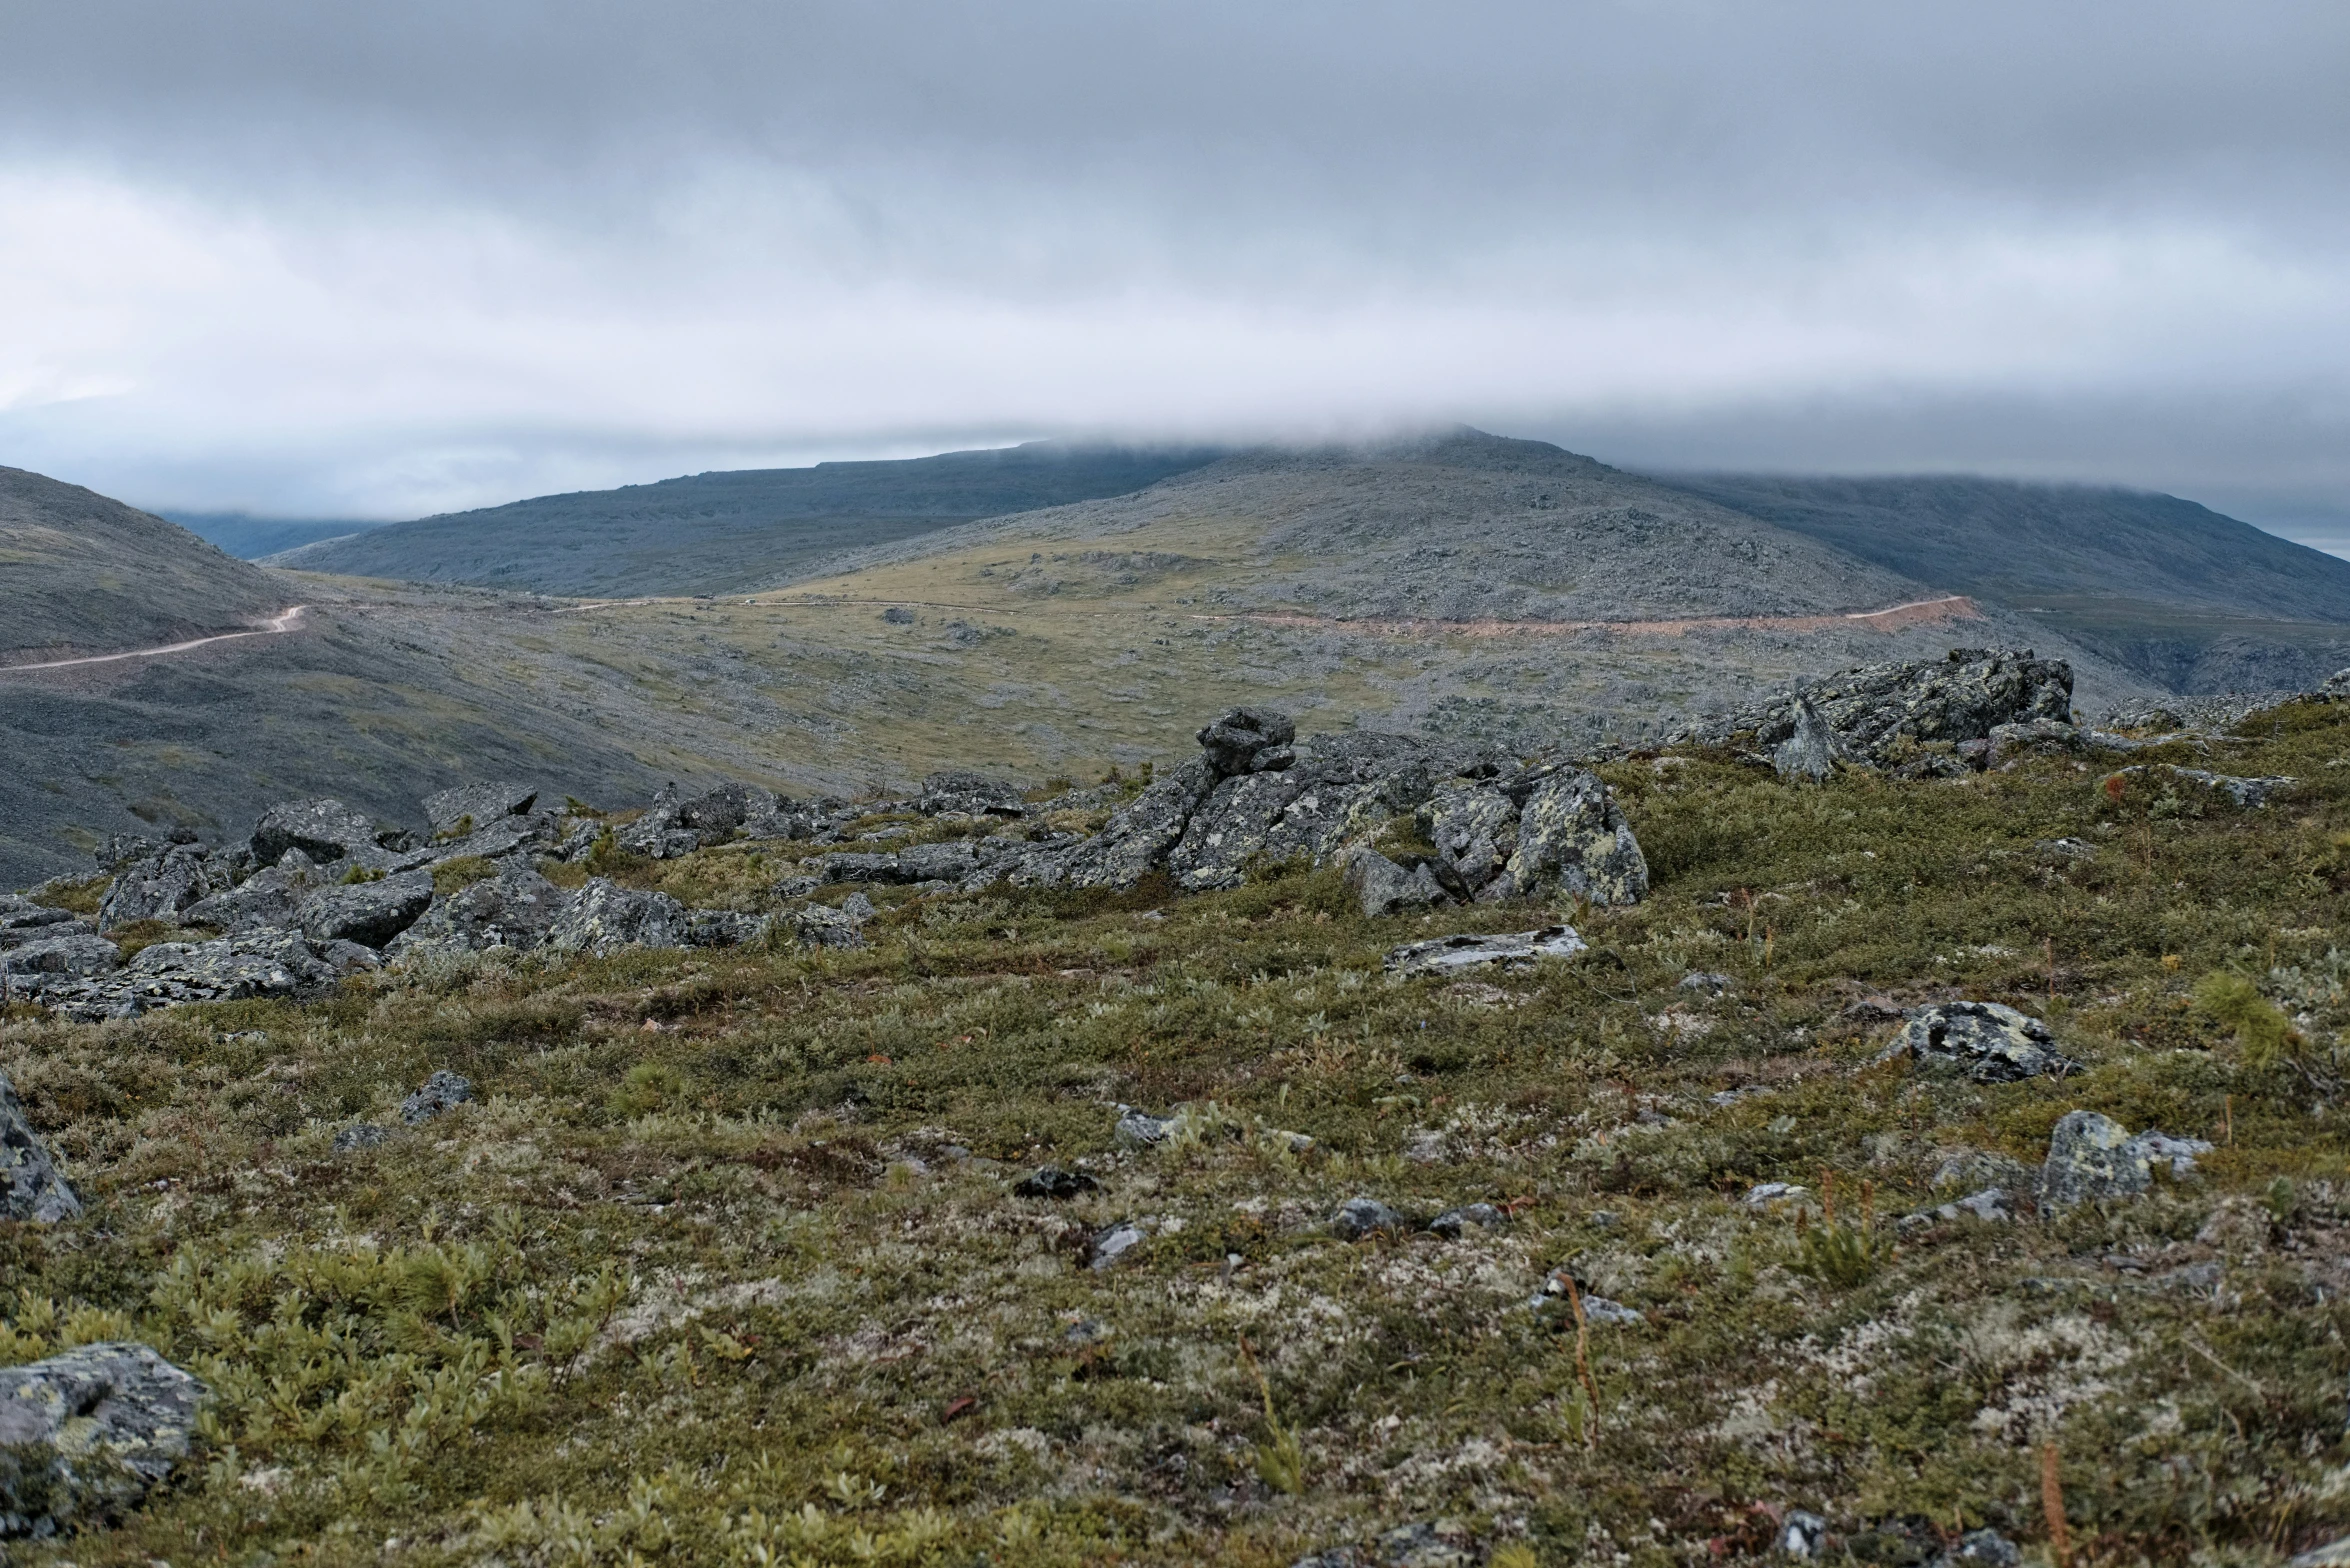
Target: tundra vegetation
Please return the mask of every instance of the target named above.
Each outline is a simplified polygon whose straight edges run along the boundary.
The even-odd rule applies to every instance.
[[[752,947],[446,956],[350,977],[320,1000],[212,1003],[81,1024],[18,1003],[0,1026],[0,1062],[86,1205],[71,1223],[0,1225],[0,1365],[126,1339],[146,1343],[209,1387],[191,1452],[137,1508],[16,1553],[46,1563],[1289,1563],[1418,1524],[1414,1562],[1701,1564],[1778,1554],[1798,1510],[1822,1520],[1821,1552],[1917,1564],[1984,1528],[2071,1563],[2272,1563],[2350,1526],[2350,1146],[2337,1032],[2350,1023],[2350,707],[2308,700],[2256,715],[2238,735],[1914,781],[1854,768],[1798,784],[1727,748],[1637,754],[1600,767],[1647,857],[1650,897],[1626,908],[1497,901],[1368,919],[1336,868],[1267,862],[1224,891],[873,888],[862,948]],[[2063,1070],[1992,1082],[1887,1051],[1906,1010],[1967,999],[2040,1019]],[[2034,1206],[2031,1174],[2071,1113],[2212,1148],[2151,1161],[2142,1191]],[[709,906],[764,910],[790,849],[723,844],[655,862],[605,846],[597,874]],[[1518,969],[1390,978],[1381,958],[1400,943],[1564,921],[1588,948]],[[469,1078],[474,1097],[410,1126],[397,1107],[436,1071]],[[2291,782],[2253,807],[2160,764]],[[1367,1197],[1389,1216],[1334,1227],[1341,1205]]]

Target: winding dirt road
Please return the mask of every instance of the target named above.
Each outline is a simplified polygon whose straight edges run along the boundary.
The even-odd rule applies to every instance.
[[[176,655],[221,642],[288,633],[296,629],[307,606],[295,604],[259,627],[234,633],[218,634],[167,645],[116,653],[0,667],[0,675],[87,666],[136,659]]]

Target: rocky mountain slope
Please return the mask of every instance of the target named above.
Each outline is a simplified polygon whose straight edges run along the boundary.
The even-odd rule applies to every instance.
[[[497,785],[437,795],[406,835],[320,800],[272,807],[233,843],[140,846],[110,874],[0,901],[0,963],[39,994],[0,1005],[0,1236],[13,1300],[0,1340],[0,1534],[31,1560],[595,1563],[1235,1563],[1257,1568],[1499,1568],[1814,1561],[1947,1568],[2039,1561],[2279,1563],[2342,1537],[2345,1235],[2346,830],[2350,704],[2330,690],[2265,710],[2235,732],[2127,737],[2066,724],[2062,668],[2001,652],[1787,691],[1660,753],[1577,768],[1238,712],[1168,735],[1164,777],[1047,795],[964,774],[861,806],[719,791],[607,816]],[[1840,760],[1762,757],[1790,708]]]
[[[388,526],[283,552],[272,563],[308,571],[593,596],[671,595],[739,591],[784,581],[814,561],[847,548],[917,535],[963,521],[1132,491],[1222,455],[1212,450],[1097,447],[1040,442],[1003,450],[967,451],[905,461],[831,462],[804,468],[709,473],[609,491],[563,494]]]
[[[245,560],[258,560],[306,545],[359,533],[384,525],[379,522],[353,519],[308,519],[254,516],[243,512],[208,512],[168,511],[160,514],[232,555]]]
[[[1667,477],[1677,488],[1800,533],[1891,571],[2010,607],[2174,691],[2188,693],[2297,689],[2350,662],[2350,563],[2270,534],[2177,497],[2109,488],[2043,485],[1949,476],[1859,479],[1718,474]]]
[[[264,572],[231,557],[179,526],[82,488],[19,469],[0,467],[0,666],[167,642],[241,627],[271,616],[292,602]]]

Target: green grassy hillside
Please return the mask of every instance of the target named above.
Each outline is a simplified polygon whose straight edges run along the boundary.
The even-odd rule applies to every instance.
[[[83,1224],[0,1228],[1,1360],[127,1335],[151,1342],[214,1389],[196,1452],[148,1505],[111,1528],[22,1550],[28,1563],[1263,1564],[1420,1522],[1489,1565],[1770,1561],[1788,1509],[1818,1512],[1847,1561],[1920,1564],[1963,1529],[1995,1528],[2045,1561],[2058,1502],[2074,1562],[2269,1565],[2350,1525],[2343,1405],[2350,1175],[2339,1030],[2349,1023],[2350,709],[2308,705],[2178,761],[2300,780],[2265,810],[2060,759],[1952,782],[1791,787],[1725,757],[1635,758],[1608,770],[1657,878],[1648,903],[1618,912],[1511,906],[1366,922],[1330,875],[1274,867],[1246,888],[1204,897],[885,894],[868,950],[495,959],[359,980],[317,1004],[224,1004],[87,1027],[10,1014],[0,1059],[91,1205]],[[2146,1195],[2037,1218],[1899,1220],[1957,1195],[1950,1160],[2038,1162],[2059,1117],[2081,1107],[2217,1147]],[[1958,997],[2005,1001],[2046,1020],[2079,1072],[1988,1086],[1873,1064],[1897,1006]],[[1395,982],[1379,966],[1392,944],[1454,930],[1521,929],[1565,916],[1594,950],[1526,972]],[[754,906],[787,863],[771,843],[616,871],[637,881]],[[350,1154],[331,1140],[445,1066],[471,1076],[481,1101]],[[1358,1195],[1418,1216],[1484,1200],[1510,1217],[1452,1242],[1413,1230],[1347,1243],[1329,1220]],[[1171,1144],[1121,1149],[1117,1105],[1192,1109]],[[1577,1329],[1555,1272],[1641,1316]],[[1056,1201],[1010,1190],[1039,1164],[1086,1172],[1096,1189]],[[1086,1267],[1087,1239],[1127,1221],[1148,1235],[1108,1268]],[[1774,1180],[1806,1189],[1778,1205],[1745,1200]]]

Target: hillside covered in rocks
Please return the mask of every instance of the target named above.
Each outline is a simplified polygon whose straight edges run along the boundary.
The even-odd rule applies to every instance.
[[[29,1561],[1309,1564],[2278,1562],[2350,1531],[2344,1254],[2350,707],[2330,688],[2200,727],[2084,725],[2063,662],[1966,649],[1794,685],[1648,746],[1502,752],[1439,735],[1320,732],[1261,705],[1213,717],[1178,764],[1086,785],[947,771],[906,799],[798,799],[742,784],[606,811],[517,783],[446,789],[400,826],[324,798],[269,804],[239,840],[117,840],[94,869],[0,899],[0,1131],[10,1223],[0,1227],[0,1533]]]

